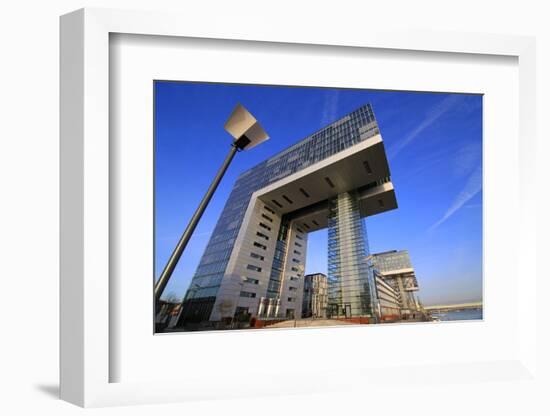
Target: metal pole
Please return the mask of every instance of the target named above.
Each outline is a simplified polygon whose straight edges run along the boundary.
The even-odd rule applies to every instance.
[[[154,293],[155,295],[155,301],[157,304],[181,256],[193,233],[208,204],[234,156],[238,149],[233,143],[230,151],[219,170],[191,219],[169,259],[161,275],[155,285]]]

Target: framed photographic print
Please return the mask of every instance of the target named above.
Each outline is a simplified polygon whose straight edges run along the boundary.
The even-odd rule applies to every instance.
[[[155,332],[287,328],[406,322],[434,322],[442,320],[482,319],[482,94],[380,91],[356,89],[156,81],[154,85],[155,105],[155,244],[156,288],[163,278],[174,277],[159,298],[155,318]],[[177,245],[178,229],[186,210],[195,209],[188,201],[199,201],[225,156],[233,158],[240,148],[230,140],[225,143],[219,138],[225,117],[241,117],[245,109],[240,103],[235,113],[230,112],[238,102],[246,102],[272,137],[264,152],[245,152],[232,162],[228,175],[236,176],[233,184],[223,181],[216,190],[225,196],[222,209],[209,210],[179,265],[169,277],[169,256]],[[426,286],[421,292],[416,274],[423,275]],[[263,156],[273,148],[280,151],[267,159]],[[421,269],[412,266],[413,253]],[[296,135],[312,132],[297,142]]]
[[[537,274],[533,260],[536,221],[528,209],[534,197],[529,169],[534,163],[534,41],[529,38],[467,34],[390,33],[373,28],[344,30],[325,35],[321,28],[305,33],[296,26],[282,32],[275,26],[250,26],[245,35],[233,33],[231,24],[205,26],[185,15],[86,9],[61,17],[61,242],[61,397],[82,407],[269,395],[368,390],[382,399],[389,384],[399,391],[430,384],[533,381],[536,324],[531,318]]]

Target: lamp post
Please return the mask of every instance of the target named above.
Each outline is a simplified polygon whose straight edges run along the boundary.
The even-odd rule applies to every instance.
[[[234,139],[229,152],[204,196],[177,244],[155,285],[154,291],[155,303],[157,304],[181,256],[205,210],[234,156],[237,151],[248,150],[263,142],[269,138],[267,134],[259,123],[249,111],[241,104],[237,104],[223,127]]]

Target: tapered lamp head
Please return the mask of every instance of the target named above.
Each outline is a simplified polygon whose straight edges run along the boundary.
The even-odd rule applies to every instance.
[[[235,139],[235,146],[241,150],[247,150],[267,140],[269,137],[263,128],[255,118],[245,107],[240,104],[237,104],[224,126],[225,130]]]

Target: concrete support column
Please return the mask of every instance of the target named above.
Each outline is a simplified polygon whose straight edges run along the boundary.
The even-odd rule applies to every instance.
[[[329,305],[328,310],[330,315],[342,317],[358,317],[373,316],[375,290],[372,279],[369,279],[369,270],[366,258],[368,252],[366,228],[360,215],[359,202],[356,192],[346,192],[339,195],[329,201],[328,242],[328,301]]]

